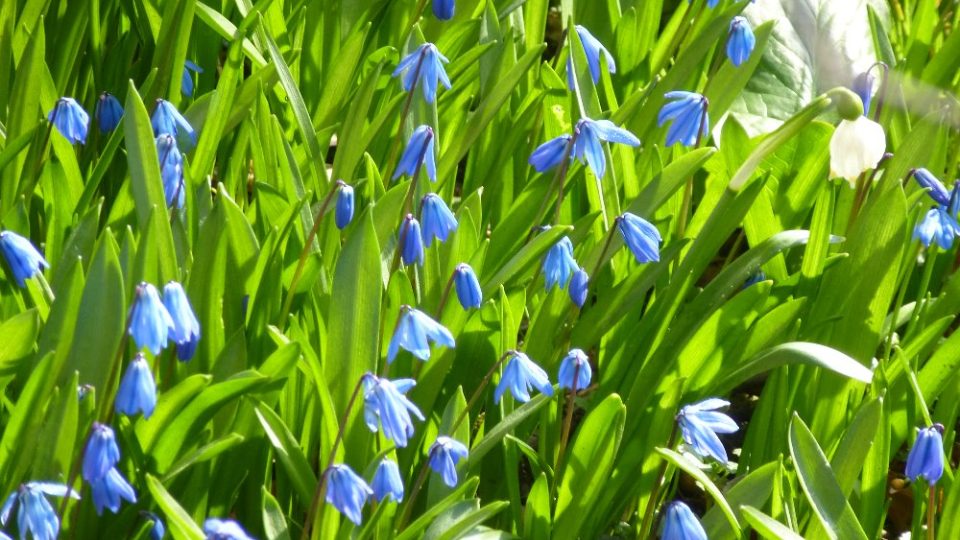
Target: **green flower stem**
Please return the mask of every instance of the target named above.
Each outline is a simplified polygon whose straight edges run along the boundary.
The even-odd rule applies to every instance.
[[[929,484],[928,489],[929,495],[927,513],[927,540],[935,540],[935,532],[934,522],[936,503],[936,484]]]
[[[657,505],[659,492],[664,479],[668,464],[667,459],[661,459],[661,465],[646,507],[640,530],[639,537],[644,538],[652,537],[651,530],[653,523],[653,519]],[[674,421],[672,430],[668,440],[667,447],[671,448],[675,447],[677,435],[677,423]]]
[[[422,51],[416,65],[413,79],[413,83],[408,93],[401,116],[397,136],[393,141],[387,162],[388,167],[384,169],[392,172],[387,177],[387,181],[386,188],[390,184],[397,165],[398,153],[403,137],[403,127],[409,114],[413,98],[417,88],[421,69],[426,53],[426,51]],[[421,5],[420,10],[422,13],[423,5],[425,0],[421,0]]]
[[[572,423],[576,395],[578,391],[577,384],[580,366],[576,364],[573,376],[573,388],[568,391],[567,397],[566,412],[562,426],[560,446],[558,450],[558,456],[554,468],[555,472],[552,492],[555,496],[560,479],[561,466],[569,439]]]

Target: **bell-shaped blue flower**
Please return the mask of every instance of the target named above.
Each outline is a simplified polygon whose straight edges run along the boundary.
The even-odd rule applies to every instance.
[[[128,332],[139,349],[145,348],[155,355],[159,354],[166,345],[168,337],[174,330],[174,322],[167,309],[161,301],[156,288],[151,284],[142,281],[136,288],[134,301],[128,318],[129,322]]]
[[[424,249],[420,223],[416,219],[412,214],[408,214],[401,225],[398,238],[399,246],[401,253],[401,259],[405,265],[409,265],[415,262],[422,265],[424,261]]]
[[[341,230],[345,228],[352,221],[354,214],[354,190],[352,186],[342,183],[338,189],[335,211],[335,225]]]
[[[756,39],[751,27],[746,19],[741,16],[735,16],[731,21],[728,32],[728,37],[726,45],[726,53],[732,64],[738,67],[747,61],[754,48],[756,43]]]
[[[659,261],[659,245],[662,239],[659,232],[655,226],[640,217],[628,212],[618,217],[616,224],[626,244],[635,257],[638,263],[642,263]]]
[[[236,521],[228,519],[223,520],[216,518],[208,518],[204,523],[203,530],[206,535],[206,540],[254,540]]]
[[[579,391],[588,387],[592,378],[592,370],[587,355],[581,349],[575,348],[570,350],[566,356],[561,362],[558,375],[559,388],[575,391]]]
[[[378,503],[383,501],[388,496],[398,503],[402,501],[404,496],[404,488],[397,463],[388,459],[382,459],[377,468],[372,483],[371,487]]]
[[[60,133],[72,144],[79,143],[84,144],[88,134],[89,116],[85,110],[72,98],[68,97],[62,97],[57,102],[55,106],[48,115],[48,121],[55,126]]]
[[[101,133],[105,133],[114,130],[119,124],[124,112],[122,106],[117,98],[108,92],[102,92],[98,99],[95,111],[95,116]]]
[[[430,468],[441,475],[444,482],[447,486],[452,488],[457,485],[458,479],[456,468],[457,463],[468,455],[468,451],[467,447],[458,441],[447,436],[439,436],[430,448],[428,452]]]
[[[394,174],[393,180],[405,174],[411,177],[416,175],[421,165],[426,169],[427,176],[432,182],[436,182],[436,166],[434,150],[434,131],[429,125],[421,125],[414,130],[409,139]]]
[[[406,447],[409,439],[415,433],[411,414],[423,422],[424,417],[416,405],[409,400],[404,394],[416,385],[414,379],[398,379],[393,381],[368,373],[363,376],[364,394],[364,419],[366,424],[371,431],[376,432],[379,424],[383,428],[384,436],[391,440],[399,447]]]
[[[454,283],[458,299],[463,309],[478,308],[482,302],[482,291],[479,282],[475,273],[471,266],[465,263],[460,263],[456,268],[454,272]]]
[[[140,515],[151,522],[152,522],[149,532],[150,540],[162,540],[165,534],[165,525],[162,519],[154,513],[146,511],[141,511]]]
[[[729,402],[716,398],[711,398],[697,403],[685,406],[681,408],[676,418],[681,430],[682,437],[695,453],[702,457],[711,456],[722,464],[727,464],[727,455],[724,447],[717,435],[736,432],[738,427],[735,421],[724,413],[717,412],[716,409],[728,406]]]
[[[424,43],[401,60],[392,75],[395,77],[403,73],[402,80],[402,87],[409,92],[417,84],[421,84],[423,95],[427,103],[433,103],[436,98],[438,82],[447,88],[451,89],[451,84],[443,66],[449,60],[438,51],[433,43]]]
[[[55,540],[59,533],[60,523],[56,512],[44,495],[60,497],[69,496],[75,499],[80,499],[80,495],[61,484],[42,482],[29,482],[22,485],[6,499],[0,511],[0,525],[6,526],[15,503],[18,507],[17,518],[17,526],[22,540],[31,535],[34,540]]]
[[[133,488],[115,468],[110,468],[108,472],[102,477],[96,480],[91,481],[91,490],[94,504],[98,515],[102,514],[104,508],[109,509],[113,513],[117,513],[121,505],[121,499],[126,500],[131,503],[137,503],[136,493]]]
[[[616,64],[612,55],[597,38],[596,38],[584,27],[576,24],[575,29],[582,44],[584,52],[586,57],[591,78],[594,84],[598,83],[600,78],[600,57],[601,53],[605,57],[608,71],[610,74],[616,73]],[[573,68],[571,57],[568,57],[567,64],[568,87],[572,90],[574,89],[573,78]]]
[[[328,478],[326,497],[327,503],[331,504],[342,514],[355,524],[360,525],[362,521],[362,509],[367,499],[373,495],[373,491],[362,478],[355,473],[349,466],[342,464],[337,464],[330,467],[327,472]]]
[[[534,387],[547,396],[553,396],[553,388],[545,371],[537,365],[524,353],[517,351],[512,351],[511,356],[504,369],[499,383],[494,393],[494,400],[497,404],[505,392],[509,389],[515,400],[524,403],[530,400],[529,390]]]
[[[429,341],[451,348],[455,348],[455,341],[449,330],[420,311],[406,305],[401,307],[401,311],[394,334],[388,347],[388,362],[392,363],[401,347],[421,360],[425,361],[430,358],[430,350]]]
[[[130,416],[142,413],[145,418],[149,418],[156,406],[157,396],[156,386],[152,372],[148,363],[142,353],[138,353],[128,366],[119,386],[115,401],[115,408],[118,413]]]
[[[185,60],[182,73],[181,86],[181,92],[188,97],[192,97],[194,90],[194,81],[191,72],[196,73],[202,73],[205,71],[190,60]]]
[[[161,172],[161,177],[167,207],[183,208],[185,201],[185,191],[183,163],[183,157],[177,146],[175,138],[168,134],[162,134],[155,139]]]
[[[193,358],[200,335],[200,326],[187,296],[181,285],[175,281],[171,281],[164,287],[163,296],[163,303],[173,322],[173,327],[169,333],[169,337],[176,345],[178,358],[183,361],[187,361]]]
[[[564,237],[549,249],[543,260],[543,270],[546,290],[550,290],[553,286],[558,285],[562,288],[566,287],[568,281],[571,275],[580,268],[573,256],[573,247],[572,243],[568,237]]]
[[[11,231],[1,231],[0,236],[0,250],[8,264],[14,278],[20,287],[25,287],[25,280],[41,273],[43,268],[49,268],[49,264],[29,240]]]
[[[675,501],[667,505],[664,514],[661,540],[708,540],[707,534],[696,516],[692,511],[685,503],[679,501]]]
[[[431,247],[434,237],[444,243],[451,233],[457,229],[458,223],[454,215],[442,199],[434,193],[428,193],[421,202],[422,236],[426,247]]]
[[[923,219],[916,226],[913,232],[913,238],[919,240],[927,249],[935,241],[942,249],[947,250],[951,248],[955,237],[960,235],[960,224],[955,216],[952,216],[946,206],[941,205],[929,210]]]
[[[165,133],[176,137],[181,131],[187,135],[194,144],[196,144],[196,132],[189,123],[176,108],[173,104],[168,101],[161,99],[156,99],[156,107],[151,118],[151,122],[155,138]]]
[[[658,126],[663,126],[667,120],[672,120],[672,124],[668,129],[666,143],[669,146],[678,142],[689,147],[696,146],[701,137],[707,137],[709,133],[708,100],[701,94],[683,91],[673,91],[665,94],[665,98],[675,100],[664,105],[658,115]]]
[[[586,163],[598,178],[604,177],[606,161],[601,141],[620,143],[635,147],[640,145],[640,140],[630,132],[625,129],[617,127],[614,123],[608,120],[592,120],[588,118],[584,118],[577,122],[575,129],[576,137],[574,147],[574,155],[582,162]]]
[[[926,189],[929,196],[940,205],[946,205],[950,204],[950,194],[947,189],[941,181],[927,169],[923,168],[915,168],[910,173],[913,177],[922,188]]]
[[[908,455],[905,472],[911,482],[915,482],[922,477],[929,485],[934,485],[942,477],[944,470],[944,451],[942,439],[943,425],[935,424],[919,430],[916,440]]]
[[[449,20],[453,18],[455,10],[455,0],[433,0],[432,5],[433,12],[436,17],[441,20]]]
[[[585,304],[588,292],[589,282],[589,276],[583,268],[578,268],[573,274],[568,288],[568,292],[572,302],[580,308]]]
[[[84,453],[82,468],[82,477],[89,482],[102,478],[116,465],[120,458],[120,453],[115,438],[114,431],[107,425],[94,421]]]
[[[536,171],[542,173],[560,164],[564,159],[573,157],[574,154],[573,149],[568,145],[572,135],[565,134],[550,140],[540,145],[531,155],[528,161],[534,167]]]
[[[866,116],[869,112],[873,92],[873,88],[876,78],[867,71],[857,75],[854,79],[852,86],[852,90],[860,97],[863,107],[863,115]]]

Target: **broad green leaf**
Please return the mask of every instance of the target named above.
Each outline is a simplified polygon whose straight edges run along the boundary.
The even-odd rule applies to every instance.
[[[724,394],[723,390],[731,389],[757,375],[783,365],[792,364],[808,364],[832,371],[838,374],[863,383],[870,383],[873,376],[872,371],[844,353],[820,344],[807,342],[791,342],[774,347],[755,356],[734,370],[727,372],[716,384],[717,393]]]
[[[265,407],[255,407],[257,417],[260,422],[275,453],[287,474],[305,508],[309,505],[316,490],[317,479],[310,465],[294,437],[282,420],[273,410]]]
[[[699,466],[698,464],[688,459],[682,455],[670,449],[664,448],[656,448],[656,452],[672,464],[695,479],[704,488],[721,510],[726,518],[730,526],[734,531],[736,537],[740,535],[740,526],[737,518],[733,510],[723,495],[714,483]]]
[[[803,537],[799,535],[789,528],[753,507],[745,505],[741,507],[741,512],[744,518],[753,530],[763,538],[770,540],[802,540]]]
[[[164,515],[167,528],[175,540],[203,540],[206,536],[191,518],[189,514],[167,490],[159,480],[147,473],[146,481],[149,492],[162,511]]]

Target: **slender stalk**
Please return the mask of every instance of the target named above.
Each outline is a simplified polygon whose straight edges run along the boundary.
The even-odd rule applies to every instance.
[[[399,532],[405,526],[409,518],[413,508],[413,504],[422,488],[429,471],[428,462],[429,464],[429,457],[422,465],[409,497],[398,522],[397,529]]]
[[[912,315],[904,335],[905,338],[912,335],[914,329],[918,323],[922,312],[926,306],[928,291],[935,263],[939,250],[936,244],[931,244],[927,252],[927,258],[924,264],[924,268],[918,293],[917,298]]]
[[[555,467],[556,474],[554,476],[553,489],[552,491],[555,495],[560,479],[561,465],[565,456],[565,451],[567,446],[572,425],[572,421],[574,409],[575,399],[577,392],[577,384],[580,366],[576,363],[573,378],[573,386],[569,391],[567,397],[566,412],[562,428],[560,445],[556,462]]]
[[[447,301],[454,282],[457,270],[454,270],[454,272],[450,277],[444,289],[439,303],[436,312],[435,319],[439,321],[443,312],[443,310]]]
[[[928,487],[929,495],[927,513],[927,540],[935,540],[935,535],[934,522],[936,502],[936,485],[931,483]]]
[[[590,279],[596,279],[599,273],[607,253],[612,243],[613,238],[615,234],[615,231],[619,222],[623,218],[619,217],[615,219],[614,226],[607,231],[607,238],[603,248],[590,276]]]
[[[46,279],[42,272],[37,272],[36,276],[39,284],[44,294],[45,298],[49,305],[53,303],[55,299],[55,295],[49,283]]]
[[[689,176],[686,181],[677,228],[677,240],[683,239],[685,233],[690,211],[692,205],[693,185],[693,177]],[[694,148],[699,148],[701,144],[704,130],[708,116],[708,111],[709,103],[706,97],[703,97],[704,103],[704,109],[698,129],[697,137]]]
[[[561,210],[565,178],[569,169],[570,163],[569,157],[572,152],[577,136],[577,132],[575,129],[564,150],[564,159],[562,160],[553,180],[553,189],[558,192],[555,214],[555,222],[559,221],[559,214]],[[534,226],[531,229],[531,233],[528,237],[528,242],[533,236],[533,232],[540,223],[546,214],[549,203],[549,196],[546,196],[542,202],[535,219],[533,221]]]
[[[882,62],[876,62],[870,69],[874,67],[881,67],[883,70],[880,89],[878,93],[878,97],[877,106],[873,116],[873,120],[879,122],[880,115],[883,107],[887,99],[889,90],[889,66]],[[868,113],[868,111],[864,111],[864,115]]]
[[[646,507],[640,531],[640,537],[648,537],[651,526],[653,522],[654,513],[657,503],[660,488],[664,478],[668,464],[666,460],[662,459],[658,475]],[[671,448],[676,444],[677,430],[677,423],[674,422],[672,431],[668,441],[667,448]]]
[[[392,144],[387,163],[389,167],[384,169],[393,171],[387,178],[386,188],[390,185],[393,175],[397,166],[396,162],[400,144],[402,144],[402,139],[403,127],[409,114],[412,102],[419,80],[422,65],[426,54],[426,50],[422,50],[415,69],[412,85],[408,93],[401,116],[399,126],[399,131],[397,136]],[[421,11],[425,0],[421,0]]]

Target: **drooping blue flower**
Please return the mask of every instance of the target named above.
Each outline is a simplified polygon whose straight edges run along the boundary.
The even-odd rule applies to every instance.
[[[0,236],[0,249],[9,266],[14,278],[21,288],[25,287],[25,280],[41,273],[43,268],[49,268],[49,264],[29,240],[11,231],[1,231]]]
[[[940,205],[929,210],[925,216],[916,226],[913,232],[913,238],[918,240],[927,248],[935,241],[942,249],[947,250],[951,248],[955,237],[960,235],[960,224],[955,216],[951,215],[947,206]]]
[[[181,114],[171,102],[161,99],[157,99],[155,110],[151,118],[151,122],[155,138],[165,133],[176,137],[181,130],[187,134],[192,142],[196,145],[196,132],[185,118]]]
[[[454,283],[458,299],[463,309],[478,308],[482,302],[482,291],[477,277],[471,266],[465,263],[460,263],[456,268],[454,272]]]
[[[746,279],[740,289],[746,289],[746,288],[761,282],[767,280],[767,276],[765,274],[762,270],[759,270]]]
[[[504,369],[500,380],[494,393],[494,400],[497,404],[505,392],[509,389],[515,400],[524,403],[530,400],[529,390],[534,387],[547,396],[553,396],[553,388],[545,371],[536,364],[524,353],[517,351],[512,351],[511,356]]]
[[[620,143],[635,147],[640,145],[640,140],[630,132],[625,129],[617,127],[614,123],[608,120],[592,120],[588,118],[583,118],[576,124],[575,130],[576,137],[574,147],[574,154],[581,162],[586,163],[598,178],[602,178],[605,172],[606,161],[602,146],[601,141]]]
[[[354,190],[352,186],[342,183],[338,190],[335,211],[335,225],[341,230],[345,228],[352,221],[354,214]]]
[[[430,358],[430,349],[428,341],[432,341],[436,344],[451,348],[455,348],[455,341],[449,330],[420,311],[409,306],[403,305],[395,331],[388,348],[388,363],[392,363],[401,348],[408,351],[421,360],[425,361]]]
[[[701,137],[707,137],[709,133],[708,99],[701,94],[683,91],[673,91],[665,94],[665,98],[675,100],[664,105],[658,115],[658,126],[663,126],[668,119],[673,121],[668,129],[666,143],[669,146],[679,142],[684,145],[690,147],[697,145]]]
[[[561,362],[558,375],[559,388],[577,391],[583,390],[588,387],[592,378],[592,369],[589,363],[589,359],[583,350],[575,348],[570,350],[566,356]]]
[[[911,482],[915,482],[922,477],[929,485],[934,485],[942,477],[944,470],[944,451],[942,439],[943,425],[935,424],[919,430],[916,440],[908,455],[905,472]]]
[[[455,0],[433,0],[432,5],[434,15],[441,20],[449,20],[453,18],[455,10]]]
[[[569,238],[565,236],[553,246],[548,251],[543,260],[543,270],[545,282],[545,288],[549,291],[553,286],[558,285],[562,288],[566,287],[570,276],[580,268],[573,256],[573,245]]]
[[[415,176],[421,165],[426,169],[427,176],[432,182],[436,182],[436,164],[434,150],[434,131],[429,125],[421,125],[414,130],[409,139],[394,174],[393,180],[405,174],[411,177]]]
[[[417,383],[412,379],[398,379],[393,381],[368,373],[363,376],[364,394],[364,420],[369,429],[374,432],[378,430],[378,425],[382,425],[384,436],[391,440],[399,447],[406,447],[409,439],[414,434],[414,428],[411,413],[420,420],[424,420],[423,415],[414,403],[409,400],[405,395]]]
[[[165,525],[162,519],[154,513],[147,511],[141,511],[140,513],[143,517],[152,522],[152,524],[149,533],[151,540],[162,540],[165,534]]]
[[[111,469],[116,465],[120,458],[120,453],[115,438],[114,432],[111,427],[94,421],[84,453],[82,468],[82,477],[89,482],[102,478]]]
[[[164,190],[165,200],[168,207],[183,208],[185,201],[185,191],[183,163],[183,157],[177,146],[175,138],[169,134],[162,134],[155,139],[161,172],[161,178]]]
[[[433,103],[436,98],[438,82],[447,88],[451,89],[451,84],[443,66],[449,60],[438,51],[433,43],[424,43],[401,60],[392,75],[395,77],[403,73],[402,86],[408,93],[417,83],[422,86],[423,95],[427,103]]]
[[[362,510],[366,500],[374,493],[370,486],[348,466],[344,464],[337,464],[330,467],[327,472],[328,476],[328,483],[326,495],[326,502],[333,505],[337,510],[355,524],[360,525],[362,521]]]
[[[206,540],[254,540],[236,521],[228,519],[223,520],[215,518],[208,518],[204,523],[203,530],[207,535]]]
[[[576,24],[575,28],[583,47],[592,81],[596,84],[600,78],[600,55],[602,53],[606,60],[608,72],[612,74],[616,73],[616,64],[612,55],[597,38],[596,38],[584,27]],[[567,71],[568,85],[571,90],[575,89],[573,80],[574,72],[572,61],[572,55],[568,56],[567,65]]]
[[[578,268],[573,274],[568,288],[568,292],[572,302],[580,308],[582,308],[586,301],[588,292],[589,282],[589,276],[583,268]]]
[[[169,337],[176,345],[178,358],[183,361],[187,361],[193,358],[200,336],[200,326],[187,296],[181,285],[174,280],[165,285],[163,293],[163,303],[173,322],[173,326],[169,333]]]
[[[865,116],[869,114],[869,112],[875,80],[875,77],[867,71],[857,75],[854,79],[852,86],[852,90],[860,97],[863,107],[863,115]]]
[[[440,474],[444,482],[447,486],[452,488],[457,485],[458,479],[456,468],[457,463],[468,455],[468,450],[466,446],[458,441],[447,436],[438,436],[436,440],[430,448],[428,453],[429,457],[429,465],[431,469]]]
[[[96,480],[90,481],[93,500],[98,515],[102,514],[104,508],[109,509],[113,513],[117,513],[121,505],[121,499],[126,500],[131,503],[137,503],[136,493],[133,488],[113,466],[104,476]]]
[[[62,484],[43,482],[29,482],[22,485],[14,492],[8,496],[0,510],[0,525],[6,526],[11,512],[16,503],[18,507],[17,518],[17,525],[21,540],[25,540],[29,534],[35,540],[55,540],[59,534],[60,524],[56,511],[43,495],[60,497],[69,496],[75,499],[80,499],[79,495]]]
[[[130,416],[142,413],[144,418],[149,418],[155,408],[157,399],[155,381],[149,365],[142,353],[137,353],[128,366],[119,386],[115,401],[115,409],[118,413]]]
[[[701,457],[711,456],[721,463],[727,463],[727,455],[724,447],[716,433],[732,433],[737,431],[738,427],[735,421],[724,413],[716,412],[716,409],[728,406],[729,402],[715,397],[681,408],[676,418],[681,430],[684,441]]]
[[[67,97],[62,97],[57,102],[55,106],[48,115],[48,121],[55,126],[60,133],[72,144],[79,143],[84,144],[88,133],[89,117],[87,113],[73,98]]]
[[[191,72],[196,73],[202,73],[205,71],[190,60],[185,60],[182,74],[181,87],[181,92],[188,97],[192,97],[194,90],[194,81]]]
[[[402,501],[404,496],[404,488],[397,463],[388,459],[382,459],[377,468],[371,486],[375,497],[378,503],[383,501],[388,496],[398,503]]]
[[[710,8],[714,8],[719,2],[719,0],[707,0],[707,6]],[[688,3],[692,2],[692,0],[688,0]]]
[[[401,251],[401,259],[406,266],[416,262],[422,266],[424,259],[424,250],[420,222],[411,214],[407,214],[400,228],[398,237],[399,247]]]
[[[617,227],[629,249],[634,255],[638,263],[642,263],[659,261],[659,245],[662,239],[656,227],[647,221],[631,213],[627,212],[617,218]]]
[[[118,99],[108,92],[104,92],[99,96],[95,111],[95,115],[101,133],[105,133],[113,130],[118,126],[124,111]]]
[[[528,161],[534,167],[536,171],[542,173],[558,165],[565,159],[574,156],[573,149],[568,146],[571,139],[571,135],[565,134],[550,140],[540,145],[531,155]]]
[[[699,521],[697,517],[685,503],[679,501],[675,501],[666,506],[663,521],[662,540],[708,540],[706,533]]]
[[[450,233],[457,229],[458,223],[454,215],[440,197],[434,193],[429,193],[423,197],[421,204],[422,232],[423,240],[427,248],[431,246],[434,238],[439,239],[442,243],[449,237]]]
[[[922,188],[926,189],[929,196],[940,205],[948,205],[950,202],[950,194],[947,189],[941,181],[927,169],[923,168],[915,168],[910,173],[913,177]]]
[[[726,53],[732,64],[737,67],[745,63],[751,54],[756,44],[756,39],[751,27],[746,19],[741,16],[735,16],[731,21],[728,32],[728,37],[726,45]]]
[[[170,333],[174,331],[174,322],[166,308],[161,301],[156,288],[151,284],[142,281],[136,288],[134,301],[130,311],[128,332],[139,349],[145,348],[155,355],[159,354],[165,346]]]

